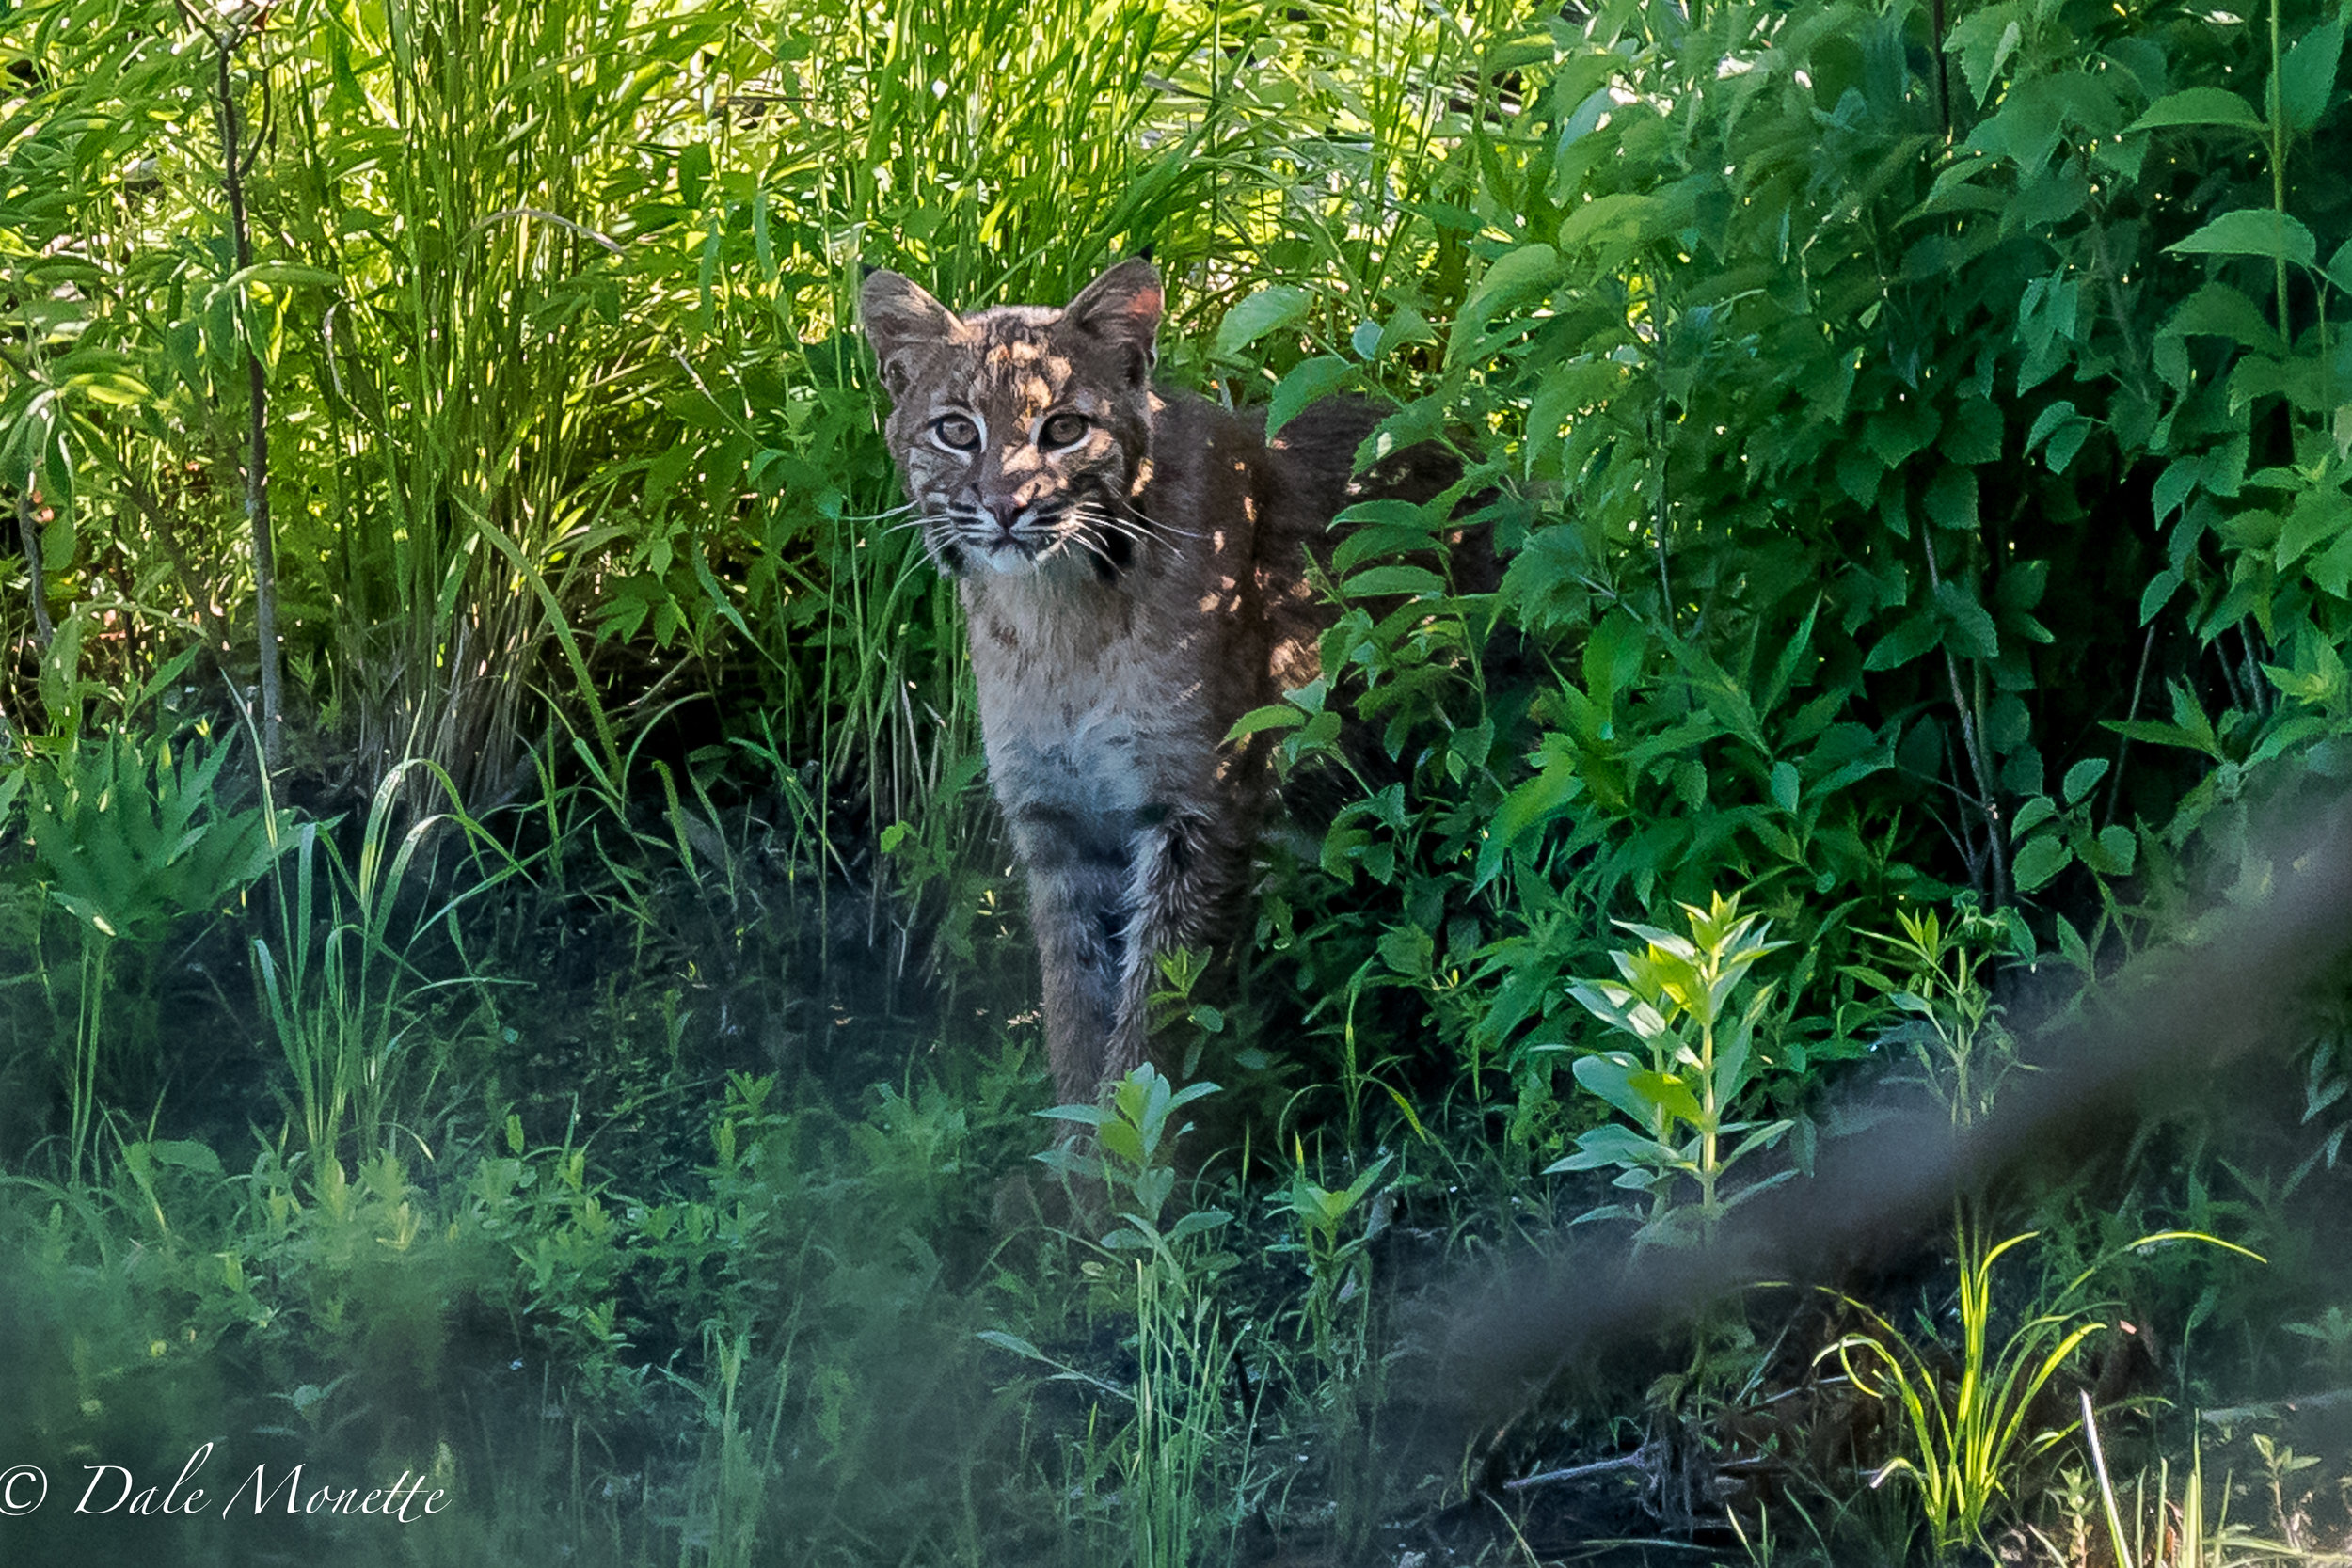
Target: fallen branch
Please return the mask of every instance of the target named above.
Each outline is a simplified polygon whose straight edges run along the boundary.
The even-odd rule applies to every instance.
[[[1504,1491],[1519,1491],[1542,1485],[1612,1472],[1641,1467],[1649,1461],[1649,1449],[1645,1446],[1632,1453],[1606,1460],[1548,1471],[1503,1482]]]

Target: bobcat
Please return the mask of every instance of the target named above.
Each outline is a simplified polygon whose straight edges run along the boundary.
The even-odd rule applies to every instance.
[[[1354,452],[1381,417],[1370,404],[1334,398],[1311,405],[1266,441],[1263,420],[1152,383],[1164,289],[1148,259],[1113,265],[1061,309],[1007,305],[959,317],[904,276],[878,270],[863,285],[863,319],[893,405],[885,429],[932,560],[960,584],[991,779],[1027,879],[1032,924],[1041,953],[1047,1051],[1061,1101],[1087,1103],[1147,1057],[1149,1002],[1160,956],[1179,947],[1218,944],[1233,933],[1271,784],[1263,746],[1225,740],[1236,720],[1316,676],[1319,637],[1333,614],[1308,582],[1309,559],[1328,562],[1334,513],[1373,495],[1428,500],[1459,477],[1450,453],[1417,446],[1351,483]]]

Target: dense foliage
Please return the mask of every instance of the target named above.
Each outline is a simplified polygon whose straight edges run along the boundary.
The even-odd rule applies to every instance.
[[[1936,1554],[2028,1528],[2064,1561],[2146,1560],[2128,1529],[2249,1550],[2211,1520],[2191,1409],[2343,1379],[2352,1331],[2326,1261],[2348,1074],[2338,999],[2294,1012],[2280,1129],[2147,1128],[2101,1187],[1957,1211],[1947,1253],[1871,1303],[1715,1306],[1624,1386],[1544,1391],[1452,1472],[1391,1479],[1384,1385],[1400,1296],[1469,1256],[1549,1243],[1560,1221],[1649,1246],[1703,1246],[1741,1200],[1803,1174],[1858,1075],[1907,1065],[1962,1123],[1995,1108],[2025,975],[2063,974],[2074,1005],[2216,900],[2263,891],[2262,833],[2352,773],[2352,196],[2343,7],[2012,0],[1228,5],[1216,0],[688,2],[22,0],[0,15],[0,492],[15,516],[0,598],[0,1355],[25,1451],[167,1469],[225,1422],[250,1462],[421,1470],[462,1497],[469,1538],[336,1536],[346,1551],[525,1561],[553,1529],[599,1560],[1183,1561],[1553,1549],[1636,1519],[1730,1549]],[[956,608],[901,520],[852,301],[860,262],[901,267],[956,304],[1060,299],[1109,259],[1150,245],[1172,287],[1166,373],[1281,417],[1335,390],[1393,402],[1380,442],[1453,441],[1471,474],[1438,506],[1368,506],[1336,558],[1324,679],[1258,714],[1304,807],[1275,840],[1240,986],[1212,997],[1191,958],[1168,969],[1169,1072],[1133,1078],[1049,1164],[1111,1202],[1073,1212],[1028,1154],[1049,1140],[1017,886],[987,807]],[[1460,1516],[1432,1512],[1461,1486],[1599,1453],[1601,1501]],[[2342,1503],[2266,1429],[2252,1465],[2292,1560]],[[310,1526],[199,1535],[125,1519],[103,1551],[303,1550]],[[1508,564],[1498,593],[1457,593],[1427,546],[1464,522],[1490,524]],[[98,1539],[54,1511],[8,1531],[64,1560]],[[2183,1413],[2119,1437],[2120,1406],[2162,1392]],[[2090,1499],[2144,1457],[2149,1509]],[[1338,744],[1345,722],[1382,738],[1388,770]],[[2265,1252],[2145,1246],[2193,1230]]]

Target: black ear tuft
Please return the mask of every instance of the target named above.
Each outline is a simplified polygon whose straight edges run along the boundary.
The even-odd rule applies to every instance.
[[[860,266],[860,275],[861,282],[873,277],[881,268],[873,263],[861,261]]]
[[[1155,246],[1152,244],[1148,243],[1135,250],[1135,258],[1148,261],[1153,260]]]

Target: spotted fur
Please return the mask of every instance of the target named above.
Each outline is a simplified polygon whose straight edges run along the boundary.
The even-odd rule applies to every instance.
[[[1010,305],[959,316],[898,274],[875,272],[863,288],[863,319],[894,404],[886,431],[933,561],[961,585],[992,783],[1028,879],[1031,920],[1041,952],[1048,1052],[1062,1100],[1088,1103],[1148,1053],[1147,1005],[1160,956],[1181,946],[1220,946],[1235,929],[1270,785],[1263,758],[1249,745],[1225,742],[1236,719],[1313,678],[1328,610],[1307,582],[1307,562],[1328,558],[1334,512],[1373,493],[1427,499],[1456,477],[1449,459],[1415,448],[1369,480],[1350,482],[1354,452],[1378,419],[1370,405],[1332,399],[1309,408],[1266,443],[1262,419],[1152,383],[1163,289],[1148,261],[1113,266],[1062,309]]]

